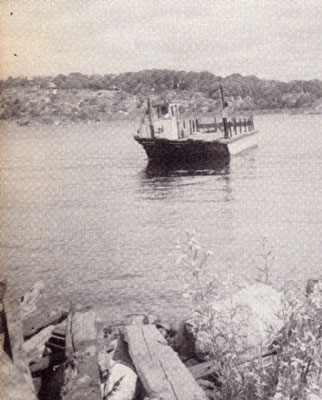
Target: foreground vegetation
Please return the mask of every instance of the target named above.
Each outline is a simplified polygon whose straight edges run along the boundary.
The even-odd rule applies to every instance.
[[[143,105],[147,94],[156,100],[177,100],[182,103],[187,113],[214,112],[220,109],[220,103],[219,94],[217,90],[219,83],[223,83],[225,90],[225,95],[232,110],[247,110],[312,109],[319,108],[322,103],[322,81],[317,80],[305,81],[292,81],[287,83],[274,80],[263,80],[253,76],[244,76],[236,74],[223,78],[208,72],[191,72],[164,70],[148,70],[134,73],[125,73],[117,75],[95,75],[89,76],[78,73],[73,73],[66,76],[61,74],[55,77],[11,78],[0,82],[1,95],[0,104],[0,120],[15,120],[24,125],[32,122],[45,123],[53,123],[101,120],[136,116]]]
[[[194,333],[201,348],[206,349],[205,353],[213,362],[218,372],[215,379],[217,389],[209,394],[211,399],[218,400],[247,400],[258,399],[291,400],[320,399],[322,394],[322,280],[309,280],[305,293],[293,282],[284,282],[282,286],[273,288],[270,280],[273,264],[273,251],[265,241],[259,257],[262,261],[258,266],[258,275],[255,281],[262,281],[260,289],[271,288],[262,295],[264,296],[272,290],[273,297],[278,297],[282,299],[278,317],[281,323],[280,327],[267,326],[267,332],[263,332],[269,340],[269,345],[254,346],[252,350],[254,356],[245,358],[245,352],[241,352],[241,344],[245,346],[244,327],[251,328],[249,310],[245,310],[245,304],[235,304],[233,299],[236,293],[245,290],[251,293],[256,287],[256,283],[231,275],[223,279],[217,275],[216,267],[210,265],[211,254],[200,247],[192,235],[188,234],[187,240],[181,248],[182,254],[178,263],[184,266],[182,278],[186,283],[186,297],[191,298],[194,318]],[[257,316],[259,326],[265,319],[265,313],[269,314],[271,310],[262,308]],[[231,305],[228,315],[222,312],[222,303]],[[272,304],[277,300],[272,298]]]

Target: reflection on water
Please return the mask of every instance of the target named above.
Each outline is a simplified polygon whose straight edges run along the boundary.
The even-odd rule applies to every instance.
[[[184,164],[183,163],[171,165],[153,161],[149,161],[146,167],[139,173],[140,193],[145,199],[156,200],[164,199],[169,197],[175,198],[177,194],[178,190],[191,190],[197,193],[200,185],[200,180],[202,177],[211,179],[212,177],[218,182],[223,181],[224,185],[215,186],[227,194],[223,200],[228,202],[231,198],[231,188],[229,187],[230,173],[229,161],[220,161],[212,161]]]

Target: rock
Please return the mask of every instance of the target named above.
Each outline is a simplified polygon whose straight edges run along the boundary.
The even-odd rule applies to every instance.
[[[104,386],[103,392],[103,396],[107,400],[132,400],[135,394],[137,381],[137,376],[133,370],[127,366],[123,364],[107,359],[105,362],[108,369],[108,378]]]
[[[229,342],[234,342],[234,347],[241,356],[250,357],[258,355],[259,350],[266,351],[273,338],[280,330],[283,326],[284,322],[279,316],[283,308],[283,294],[268,285],[259,283],[240,290],[229,298],[216,302],[211,305],[214,311],[214,318],[212,324],[212,333],[213,337],[217,338],[217,345],[224,351],[230,352]],[[195,329],[199,333],[195,334],[195,353],[199,358],[204,359],[212,346],[210,334],[206,331]],[[198,325],[201,320],[199,316],[194,316],[190,323]],[[192,346],[192,340],[190,335],[189,340],[189,345]]]

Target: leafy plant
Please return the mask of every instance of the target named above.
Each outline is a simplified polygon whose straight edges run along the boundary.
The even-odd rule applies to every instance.
[[[185,242],[179,246],[181,254],[178,260],[179,277],[184,281],[184,297],[190,298],[195,322],[194,332],[198,342],[199,349],[203,350],[213,362],[218,372],[216,380],[219,389],[213,392],[212,399],[224,400],[281,399],[306,400],[309,394],[321,390],[322,382],[322,283],[318,280],[307,297],[296,285],[285,285],[283,292],[284,303],[279,316],[284,322],[283,328],[276,334],[271,333],[271,345],[268,351],[259,346],[253,357],[246,359],[240,349],[243,339],[240,327],[243,319],[247,318],[247,309],[242,309],[238,306],[224,310],[213,305],[222,301],[230,301],[235,293],[250,283],[230,273],[224,280],[219,276],[214,265],[210,266],[211,254],[199,245],[193,234],[187,233]],[[261,280],[268,284],[273,284],[271,274],[275,255],[267,239],[264,238],[260,254],[255,258],[262,261],[258,264],[258,274],[256,281]]]

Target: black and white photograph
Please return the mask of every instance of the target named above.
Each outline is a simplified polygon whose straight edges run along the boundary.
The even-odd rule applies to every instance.
[[[322,400],[322,0],[0,0],[0,400]]]

